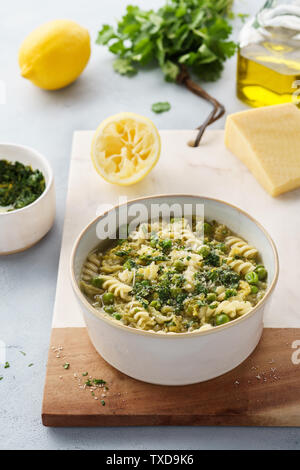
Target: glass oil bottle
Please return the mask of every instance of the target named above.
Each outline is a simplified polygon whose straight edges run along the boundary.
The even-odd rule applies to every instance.
[[[237,96],[245,103],[254,107],[264,106],[290,102],[300,103],[300,2],[284,3],[274,8],[274,4],[279,2],[268,1],[258,15],[244,26],[240,36],[240,47],[238,52],[237,71]]]

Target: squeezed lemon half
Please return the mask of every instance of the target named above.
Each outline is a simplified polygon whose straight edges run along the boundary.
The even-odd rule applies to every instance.
[[[100,124],[95,133],[92,143],[91,155],[94,166],[97,172],[107,181],[114,184],[123,185],[131,185],[138,182],[146,176],[156,164],[159,158],[161,149],[161,143],[159,134],[157,128],[151,120],[145,117],[134,113],[126,112],[114,115],[106,119]]]

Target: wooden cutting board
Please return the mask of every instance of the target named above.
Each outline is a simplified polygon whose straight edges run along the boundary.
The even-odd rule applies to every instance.
[[[94,171],[89,157],[92,131],[79,131],[74,133],[66,212],[55,302],[53,324],[47,369],[42,414],[43,424],[49,426],[112,426],[145,425],[233,425],[300,426],[300,293],[299,289],[300,271],[300,245],[297,238],[300,228],[299,204],[300,200],[300,189],[275,199],[271,198],[259,185],[243,164],[226,150],[223,143],[224,131],[207,131],[200,148],[192,148],[187,144],[195,137],[195,131],[161,131],[162,143],[162,153],[159,163],[147,178],[133,187],[121,188],[106,183]],[[253,354],[236,369],[216,379],[190,386],[178,387],[155,386],[132,379],[113,368],[101,358],[90,343],[82,317],[69,280],[69,259],[74,240],[88,222],[110,205],[118,203],[119,197],[133,198],[152,194],[177,192],[215,197],[236,204],[259,220],[271,234],[278,248],[280,261],[280,277],[272,301],[265,315],[265,327],[262,339]],[[93,390],[84,384],[90,377],[105,380],[109,390],[99,389]]]

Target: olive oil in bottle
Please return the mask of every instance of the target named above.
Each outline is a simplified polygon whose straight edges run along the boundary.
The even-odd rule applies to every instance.
[[[248,21],[241,30],[237,66],[237,96],[246,103],[255,107],[291,102],[299,103],[300,91],[300,0],[267,0],[257,15]]]
[[[250,106],[257,107],[284,103],[293,101],[300,87],[300,48],[296,51],[292,58],[289,58],[288,52],[285,56],[284,50],[288,47],[276,44],[264,43],[265,51],[258,51],[256,47],[247,47],[239,50],[238,54],[237,71],[237,97]]]

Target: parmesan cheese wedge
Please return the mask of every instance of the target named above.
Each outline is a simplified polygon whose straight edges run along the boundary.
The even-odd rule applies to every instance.
[[[229,150],[241,160],[253,174],[260,184],[268,191],[271,196],[277,196],[300,186],[300,110],[293,103],[289,103],[254,109],[232,114],[227,117],[225,132],[225,144]]]

